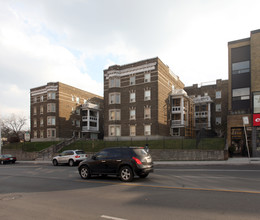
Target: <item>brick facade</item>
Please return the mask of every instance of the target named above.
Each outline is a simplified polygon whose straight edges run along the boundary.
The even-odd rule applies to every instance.
[[[170,70],[159,58],[154,58],[146,60],[121,66],[117,65],[111,66],[104,71],[104,131],[105,139],[129,139],[129,137],[133,139],[158,138],[165,136],[169,136],[170,129],[169,104],[169,95],[172,91],[172,87],[179,88],[183,88],[184,84]],[[114,110],[121,115],[114,119]],[[114,95],[118,95],[117,100],[113,101]],[[147,116],[145,113],[147,109]]]
[[[103,98],[99,96],[65,84],[58,82],[51,82],[46,85],[30,89],[31,109],[31,135],[32,141],[37,141],[58,140],[70,138],[74,136],[81,137],[81,105],[87,101],[87,100],[99,104],[101,109],[103,109]],[[103,123],[101,118],[101,123]]]

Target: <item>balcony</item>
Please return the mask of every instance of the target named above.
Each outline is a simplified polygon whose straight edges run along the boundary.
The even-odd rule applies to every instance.
[[[172,122],[171,127],[174,128],[188,126],[188,121],[183,121],[183,123],[181,123],[181,120],[172,120]]]
[[[82,105],[82,110],[93,109],[99,110],[99,105],[91,103],[86,103]]]
[[[90,127],[86,126],[82,126],[82,132],[90,132],[97,131],[98,132],[99,131],[97,127],[89,126]]]
[[[83,122],[90,121],[97,122],[97,120],[98,120],[96,116],[88,116],[90,117],[86,116],[82,116],[82,120]]]
[[[208,116],[208,112],[206,111],[202,111],[200,112],[195,112],[195,118],[207,118]]]

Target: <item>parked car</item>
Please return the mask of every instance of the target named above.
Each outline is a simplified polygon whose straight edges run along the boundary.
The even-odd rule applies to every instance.
[[[70,166],[74,166],[74,165],[79,163],[87,158],[87,157],[86,153],[82,150],[68,150],[64,151],[59,155],[55,157],[54,157],[52,161],[54,166],[56,166],[60,164],[68,164]]]
[[[153,172],[153,163],[151,155],[142,147],[116,147],[114,148],[108,148],[101,151],[94,155],[90,158],[86,160],[81,162],[78,167],[79,175],[80,173],[81,178],[86,179],[90,178],[93,175],[115,175],[120,177],[121,181],[128,182],[132,181],[135,175],[139,176],[140,178],[144,178],[148,176],[150,172]]]
[[[0,164],[13,163],[17,162],[16,161],[16,157],[15,157],[10,154],[3,154],[5,155],[0,155]]]

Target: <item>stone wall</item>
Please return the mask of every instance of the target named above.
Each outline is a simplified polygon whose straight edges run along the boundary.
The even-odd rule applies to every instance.
[[[11,154],[11,155],[16,157],[18,162],[20,160],[26,161],[27,159],[27,161],[34,160],[38,157],[38,152],[25,152],[20,149],[21,150],[11,149],[2,149],[2,154]]]
[[[150,150],[150,152],[154,161],[203,161],[209,161],[224,160],[224,150],[181,150],[163,149],[154,149]]]

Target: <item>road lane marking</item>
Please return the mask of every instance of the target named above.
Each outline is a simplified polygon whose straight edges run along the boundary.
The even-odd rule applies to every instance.
[[[101,215],[101,218],[103,218],[115,220],[126,220],[128,219],[124,219],[110,216],[105,215]]]
[[[155,188],[170,189],[186,190],[201,191],[225,192],[236,193],[241,193],[256,194],[260,194],[260,191],[254,191],[242,190],[238,190],[218,189],[202,188],[184,187],[165,186],[148,185],[131,183],[116,183],[104,181],[100,181],[82,180],[77,180],[77,182],[78,182],[97,183],[114,185],[127,186],[145,187]]]

